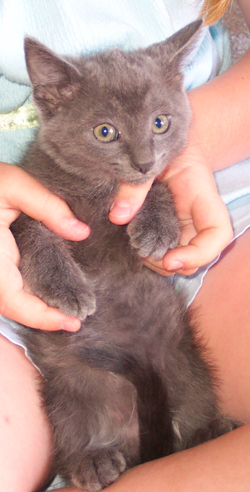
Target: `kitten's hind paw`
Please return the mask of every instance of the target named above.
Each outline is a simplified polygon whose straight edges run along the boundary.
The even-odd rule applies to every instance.
[[[236,429],[243,425],[239,421],[233,420],[227,417],[223,416],[219,416],[216,418],[207,425],[207,427],[199,429],[196,431],[188,443],[187,447],[193,447],[221,436]]]
[[[79,463],[77,468],[73,471],[71,479],[72,484],[77,487],[92,492],[96,492],[106,487],[114,482],[126,470],[126,462],[121,452],[117,450],[106,450],[102,449],[87,455],[83,461]]]

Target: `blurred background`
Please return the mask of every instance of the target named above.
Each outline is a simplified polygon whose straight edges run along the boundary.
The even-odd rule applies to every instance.
[[[242,14],[240,9],[235,1],[233,1],[228,9],[224,17],[225,24],[226,24],[230,34],[231,43],[232,51],[232,59],[234,63],[238,58],[240,58],[245,51],[250,47],[250,34],[248,28],[244,22],[244,18]]]

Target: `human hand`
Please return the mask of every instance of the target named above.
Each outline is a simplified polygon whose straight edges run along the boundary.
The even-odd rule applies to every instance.
[[[19,252],[9,226],[23,212],[33,218],[44,223],[49,228],[66,239],[79,241],[85,239],[90,233],[89,227],[76,219],[65,202],[52,193],[21,169],[12,165],[0,163],[0,314],[31,327],[47,330],[62,330],[75,331],[80,328],[80,321],[76,318],[66,316],[57,309],[49,307],[41,300],[24,290],[22,277],[18,269],[20,258]]]
[[[212,172],[207,164],[202,150],[197,143],[186,147],[165,170],[159,179],[166,181],[173,196],[176,210],[181,226],[181,234],[178,247],[168,252],[161,261],[156,261],[149,257],[144,260],[145,265],[163,275],[168,276],[177,273],[184,275],[191,275],[201,266],[211,261],[228,245],[232,238],[232,230],[228,212],[217,191]],[[114,206],[110,213],[110,220],[115,223],[122,224],[130,221],[142,204],[152,183],[149,182],[140,187],[123,185],[120,189],[116,200],[123,205],[120,209],[128,212],[119,215],[119,208]],[[124,206],[126,202],[130,203],[130,208]]]

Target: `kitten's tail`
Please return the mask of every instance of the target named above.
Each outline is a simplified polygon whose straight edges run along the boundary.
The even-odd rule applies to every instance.
[[[122,376],[129,380],[135,387],[137,391],[137,408],[139,420],[140,434],[140,440],[141,462],[150,461],[173,453],[173,444],[174,438],[172,426],[171,413],[168,401],[167,391],[160,376],[150,361],[139,360],[139,358],[127,352],[119,347],[112,350],[93,348],[82,355],[88,364],[113,372]]]

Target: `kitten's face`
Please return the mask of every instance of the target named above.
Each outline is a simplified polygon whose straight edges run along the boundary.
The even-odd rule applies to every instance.
[[[64,169],[80,176],[89,173],[98,177],[110,177],[135,184],[143,183],[161,173],[171,159],[184,147],[190,118],[190,111],[188,101],[183,89],[183,84],[178,63],[173,63],[173,56],[166,42],[156,46],[155,52],[151,48],[130,53],[114,50],[88,58],[63,60],[33,40],[27,39],[30,44],[26,50],[28,68],[33,85],[34,98],[42,119],[40,134],[40,141],[43,149]],[[158,51],[165,45],[164,58]],[[43,50],[48,58],[40,55]]]

